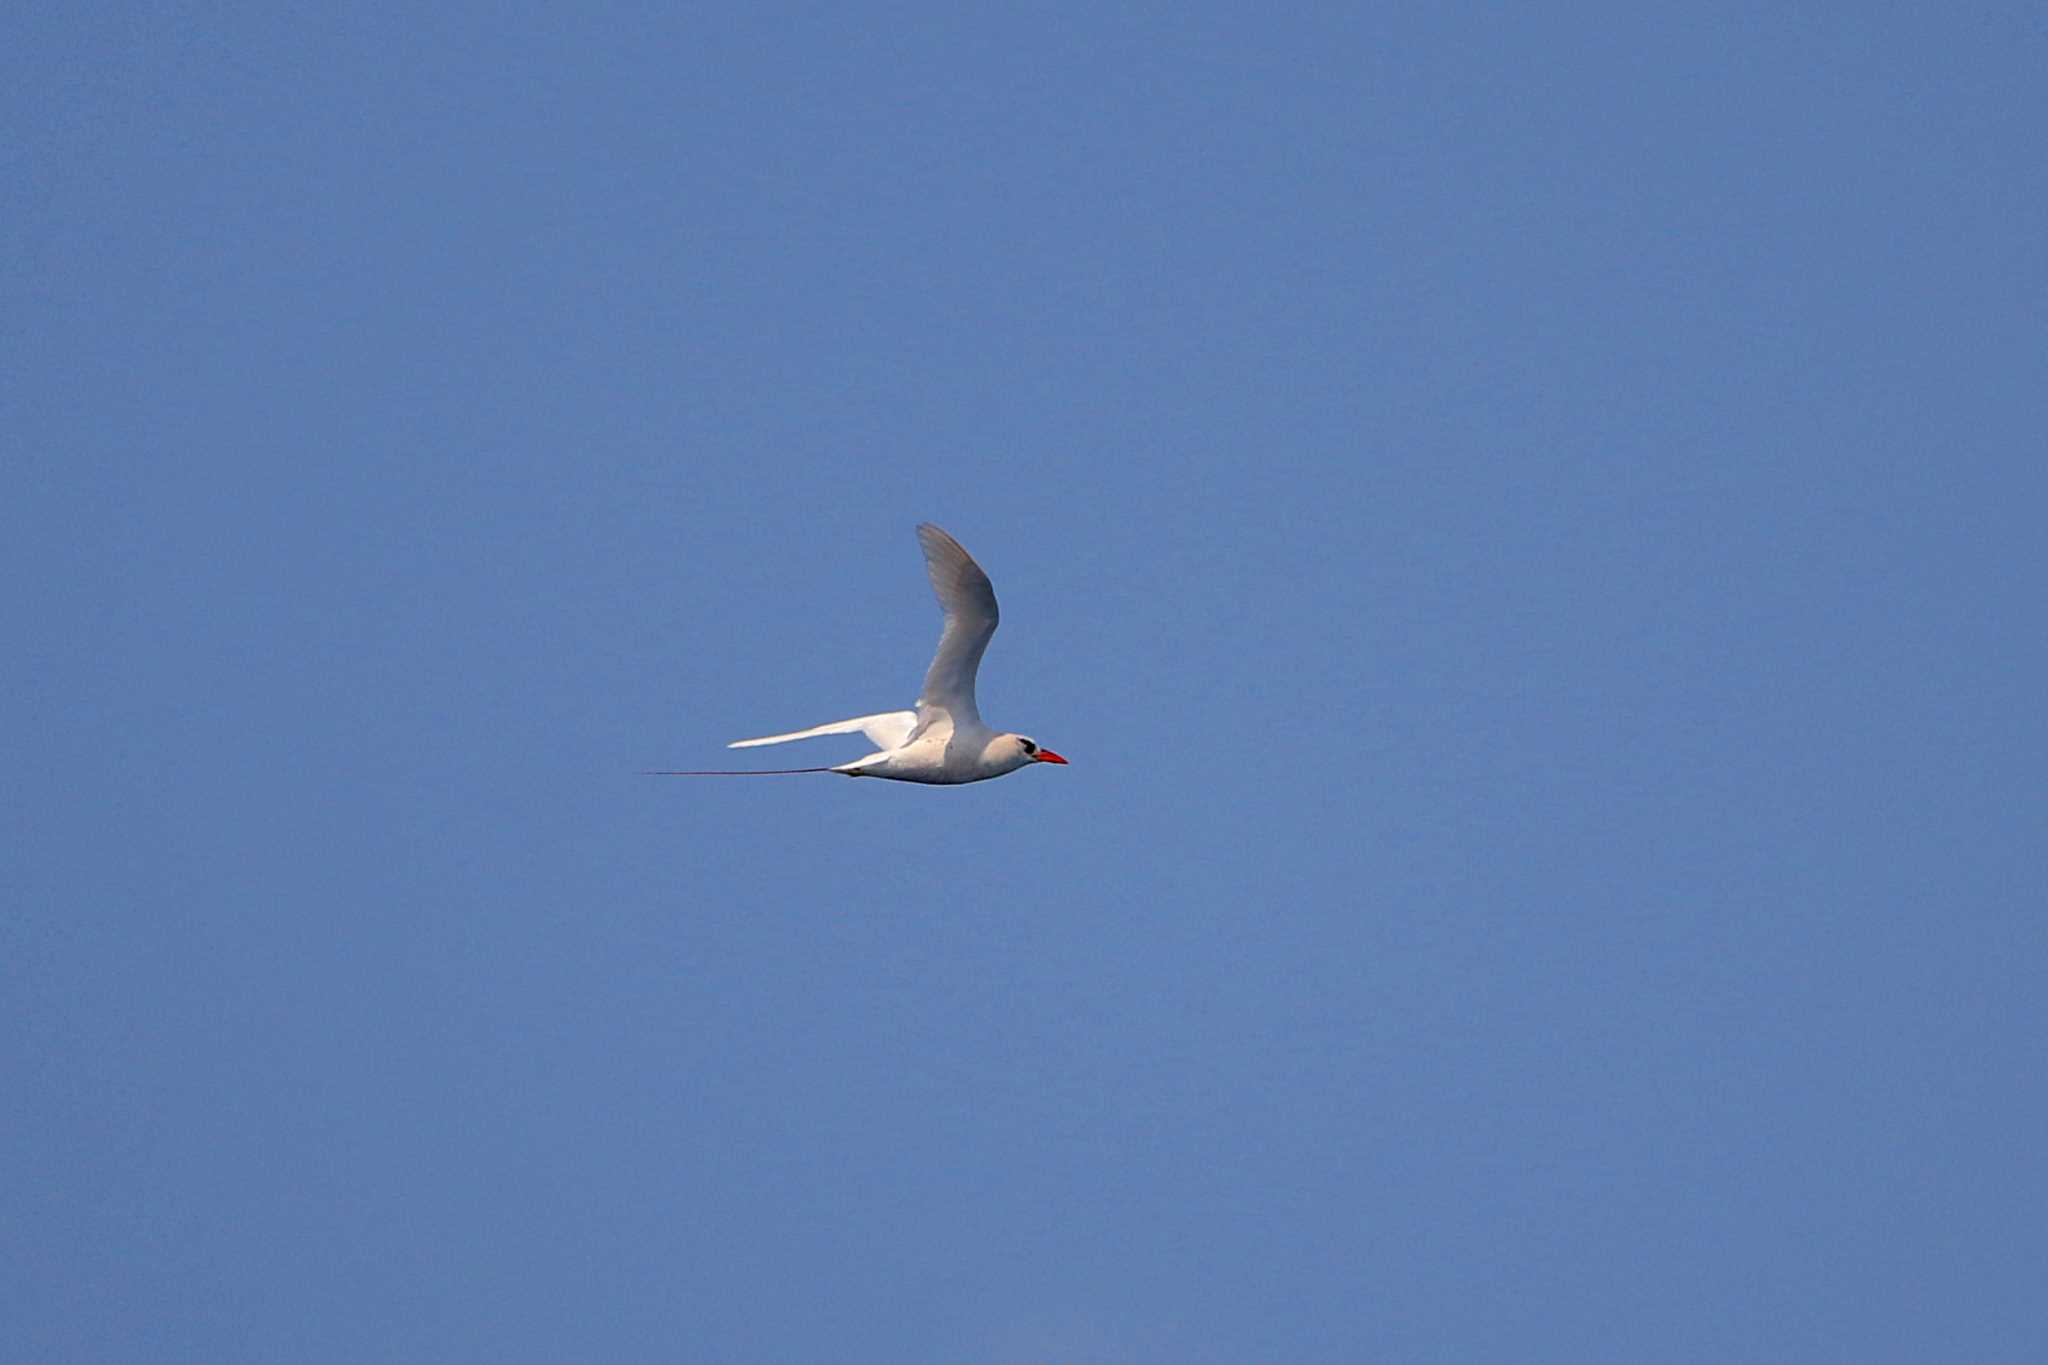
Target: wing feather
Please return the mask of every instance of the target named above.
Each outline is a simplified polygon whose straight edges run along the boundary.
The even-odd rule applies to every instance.
[[[837,734],[861,732],[880,749],[889,750],[898,747],[908,738],[918,719],[915,711],[898,711],[867,716],[826,724],[795,732],[732,742],[730,748],[756,747]]]
[[[925,523],[916,528],[933,588],[945,618],[944,630],[918,700],[919,731],[928,731],[938,719],[932,712],[943,711],[954,727],[980,723],[975,688],[979,665],[999,621],[998,605],[989,577],[955,539],[935,525]]]

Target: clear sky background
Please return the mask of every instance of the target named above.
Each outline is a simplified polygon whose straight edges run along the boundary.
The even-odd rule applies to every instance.
[[[2043,508],[2048,502],[2048,32],[2035,5],[1642,6],[868,6],[41,6],[0,34],[5,777],[0,836],[0,1358],[22,1362],[1978,1361],[2048,1360]],[[1006,614],[983,673],[983,710],[1073,760],[961,790],[812,778],[693,784],[636,770],[855,758],[859,740],[732,756],[725,740],[910,704],[939,627],[911,528],[929,518],[952,530],[992,573]]]

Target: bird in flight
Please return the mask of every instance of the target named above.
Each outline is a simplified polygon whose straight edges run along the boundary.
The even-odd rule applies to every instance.
[[[700,776],[780,775],[827,772],[929,784],[961,784],[998,777],[1037,763],[1065,764],[1069,761],[1026,736],[992,729],[981,720],[974,689],[979,665],[999,621],[998,604],[989,577],[958,542],[941,528],[926,522],[917,528],[930,579],[944,616],[944,629],[915,709],[863,716],[789,733],[736,741],[727,747],[747,748],[859,731],[880,748],[868,757],[836,766],[772,770],[658,772],[647,775]]]

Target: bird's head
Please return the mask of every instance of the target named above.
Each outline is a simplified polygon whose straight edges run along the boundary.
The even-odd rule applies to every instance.
[[[1012,750],[1019,767],[1032,763],[1048,763],[1066,765],[1069,761],[1058,754],[1039,745],[1031,738],[1015,734],[1004,734],[997,742]]]

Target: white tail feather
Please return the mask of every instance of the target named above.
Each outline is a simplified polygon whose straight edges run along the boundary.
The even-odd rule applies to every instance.
[[[917,712],[907,710],[860,717],[818,726],[796,732],[730,742],[729,748],[756,747],[830,735],[859,732],[865,734],[879,749],[890,750],[901,746],[916,724]]]

